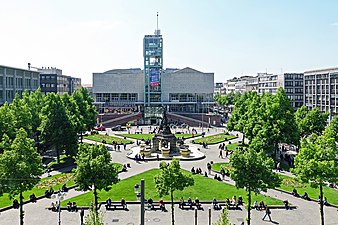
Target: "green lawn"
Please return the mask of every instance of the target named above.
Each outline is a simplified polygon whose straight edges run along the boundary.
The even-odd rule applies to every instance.
[[[102,142],[102,140],[104,140],[108,143],[106,144],[112,144],[112,140],[113,141],[117,142],[117,144],[129,144],[134,143],[130,140],[121,138],[110,136],[100,134],[96,134],[94,135],[84,136],[85,139],[94,140],[92,141]]]
[[[230,135],[228,135],[224,133],[221,134],[218,134],[209,136],[207,137],[196,139],[195,138],[194,143],[199,144],[203,144],[201,143],[205,142],[209,145],[221,143],[222,142],[226,140],[224,139],[231,140],[236,138],[236,136]]]
[[[221,168],[224,167],[224,169],[229,170],[230,170],[231,167],[229,163],[214,163],[211,165],[212,169],[213,170],[219,172],[220,172]]]
[[[230,150],[234,151],[235,150],[240,147],[246,147],[247,145],[248,144],[237,143],[234,143],[226,145],[227,149]]]
[[[51,161],[48,165],[50,169],[51,167],[51,170],[58,170],[58,169],[67,167],[75,164],[75,162],[74,158],[70,157],[71,156],[61,155],[60,158],[60,162],[58,165],[56,157],[52,162]]]
[[[62,173],[64,174],[60,174],[45,178],[41,179],[37,185],[32,189],[23,193],[24,200],[29,200],[29,196],[33,193],[38,197],[44,195],[46,189],[50,189],[52,186],[55,191],[61,189],[62,185],[66,183],[67,187],[74,185],[74,177],[73,173]],[[8,194],[4,192],[4,195],[0,197],[0,208],[2,208],[6,206],[12,205],[12,200],[10,200]],[[19,200],[19,195],[15,197]]]
[[[124,137],[127,137],[135,139],[142,140],[142,139],[146,140],[150,139],[149,140],[153,138],[154,134],[116,134],[116,135]],[[192,138],[192,134],[174,134],[177,138],[181,138],[184,137],[185,139]],[[202,136],[201,135],[201,134],[195,134],[194,137]]]
[[[317,200],[319,195],[319,186],[317,189],[310,187],[310,184],[304,184],[300,183],[294,178],[285,176],[281,176],[283,179],[281,186],[277,188],[290,192],[292,192],[293,188],[296,188],[298,194],[303,195],[305,191],[306,192],[308,193],[309,197]],[[338,190],[331,188],[327,186],[324,186],[323,189],[324,196],[326,196],[329,203],[331,203],[335,205],[338,205]]]
[[[177,202],[181,196],[186,199],[190,197],[195,198],[197,197],[201,200],[212,200],[214,197],[219,200],[225,200],[226,196],[230,198],[234,195],[238,196],[240,195],[247,201],[246,193],[244,189],[238,189],[234,186],[199,175],[193,175],[195,182],[195,186],[189,187],[182,191],[176,191],[174,194],[174,198]],[[141,178],[145,180],[145,199],[150,197],[156,201],[160,198],[159,197],[155,188],[154,177],[159,171],[159,169],[152,169],[121,181],[113,186],[109,192],[103,191],[99,192],[100,201],[105,201],[109,196],[114,201],[119,201],[122,197],[128,201],[137,201],[136,196],[133,189],[135,184],[140,183]],[[61,203],[65,206],[68,201],[75,201],[80,206],[85,206],[90,205],[90,202],[93,201],[93,192],[89,192],[73,198]],[[282,201],[261,195],[252,195],[253,201],[257,200],[258,201],[262,200],[269,205],[282,205]],[[168,195],[162,198],[167,201],[171,198]],[[190,173],[187,170],[186,173]]]

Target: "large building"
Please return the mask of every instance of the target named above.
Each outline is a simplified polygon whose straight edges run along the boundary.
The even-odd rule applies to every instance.
[[[249,76],[245,76],[238,78],[234,78],[226,82],[224,86],[227,94],[232,93],[230,92],[243,93],[249,91],[256,91],[260,94],[267,93],[275,94],[277,92],[278,88],[282,87],[285,91],[290,100],[291,104],[294,108],[296,110],[303,105],[303,98],[304,90],[303,85],[304,73],[289,73],[275,74],[263,73],[259,73],[256,77]]]
[[[166,106],[168,112],[193,113],[199,113],[206,112],[209,105],[213,105],[214,73],[204,73],[187,67],[183,69],[173,69],[163,70],[161,76],[161,98],[155,102],[161,106]],[[145,97],[145,91],[144,72],[140,69],[117,69],[99,73],[93,73],[93,93],[95,101],[100,107],[100,113],[115,112],[127,112],[144,111],[144,107],[147,107],[148,100]]]
[[[304,104],[310,109],[315,107],[319,108],[323,112],[330,112],[330,120],[333,116],[338,114],[338,68],[329,68],[325,69],[306,71],[304,74],[304,83],[305,93]]]
[[[203,113],[207,113],[210,106],[214,104],[213,98],[214,86],[214,73],[204,73],[194,69],[187,67],[183,69],[176,69],[170,68],[164,69],[163,64],[163,39],[157,26],[154,35],[145,35],[143,42],[143,56],[144,62],[143,69],[115,69],[107,71],[103,73],[93,73],[93,93],[94,99],[100,113],[127,113],[142,112],[142,122],[148,124],[159,123],[163,112],[163,107],[167,112],[181,114],[199,114],[200,117],[204,118]],[[195,122],[201,119],[198,117]]]
[[[62,74],[62,70],[56,68],[50,67],[44,67],[40,68],[36,68],[37,70],[40,74],[40,84],[41,92],[45,94],[52,93],[57,93],[62,95],[66,93],[71,94],[76,90],[81,88],[81,79],[68,76]]]
[[[34,71],[5,66],[0,66],[0,106],[7,102],[11,103],[14,98],[17,92],[21,97],[24,90],[33,91],[37,90],[39,87],[39,73]]]

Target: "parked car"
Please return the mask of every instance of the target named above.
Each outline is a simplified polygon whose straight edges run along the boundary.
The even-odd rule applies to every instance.
[[[106,127],[105,127],[101,125],[101,126],[93,128],[96,130],[99,131],[105,131],[106,129]]]
[[[112,131],[125,131],[126,129],[127,128],[120,126],[122,125],[118,125],[111,128]]]

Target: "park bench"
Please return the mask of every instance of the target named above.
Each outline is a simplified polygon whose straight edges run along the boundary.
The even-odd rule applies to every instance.
[[[160,205],[157,203],[153,203],[150,205],[147,203],[145,203],[145,208],[147,208],[147,209],[156,211],[157,210],[161,210]]]
[[[109,205],[105,205],[107,210],[116,210],[118,208],[125,209],[123,210],[128,210],[126,203],[125,205],[121,205],[123,204],[119,202],[113,202]]]
[[[193,201],[192,205],[190,205],[186,202],[184,202],[184,204],[179,206],[179,208],[183,209],[187,208],[188,209],[193,209],[193,205],[194,206],[198,209],[203,209],[203,208],[201,203],[197,204],[194,202]]]
[[[240,209],[238,204],[229,203],[231,204],[223,203],[219,203],[220,208],[221,207],[225,207],[230,210]]]

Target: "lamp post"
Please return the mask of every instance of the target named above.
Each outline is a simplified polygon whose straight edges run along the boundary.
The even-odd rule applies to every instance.
[[[53,199],[57,199],[58,201],[58,224],[61,225],[61,206],[60,204],[61,202],[64,198],[66,194],[67,193],[62,192],[64,191],[59,190],[58,193],[52,195],[51,198]]]
[[[141,183],[139,184],[135,184],[134,186],[134,190],[137,195],[137,199],[139,199],[141,203],[141,223],[139,224],[144,225],[144,216],[145,212],[144,205],[145,204],[144,193],[145,186],[144,185],[144,179],[141,179]],[[141,188],[140,192],[138,192],[138,189],[140,186]]]

